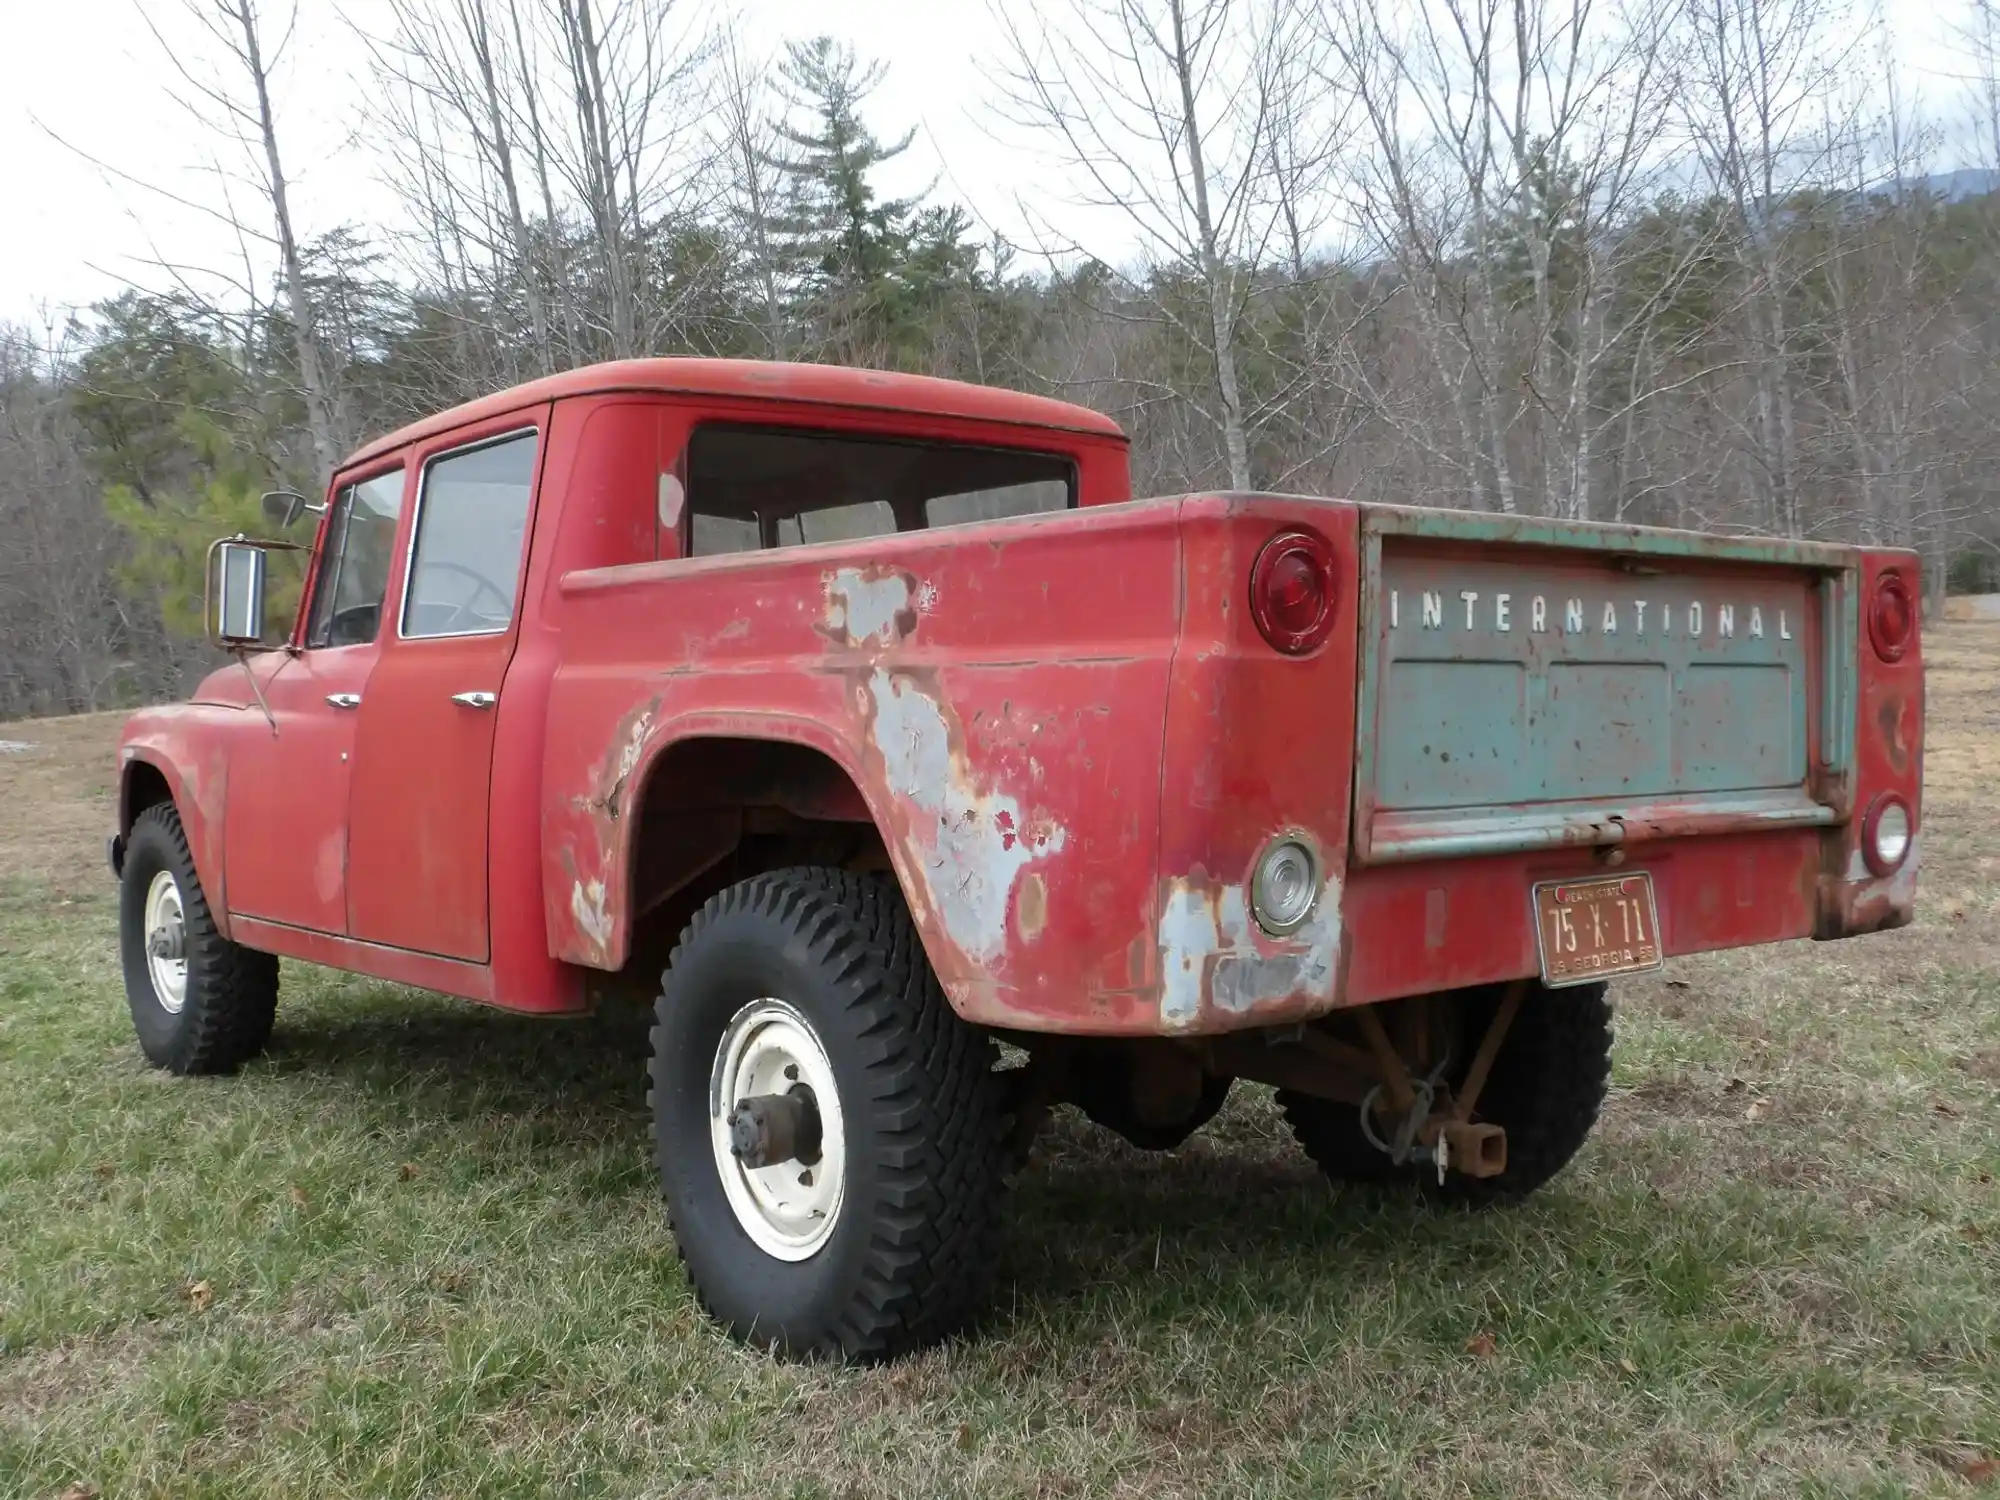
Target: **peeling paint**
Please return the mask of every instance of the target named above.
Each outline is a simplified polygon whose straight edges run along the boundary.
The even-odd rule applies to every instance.
[[[1237,1015],[1306,991],[1332,1000],[1341,931],[1341,891],[1338,879],[1326,880],[1311,918],[1297,930],[1279,939],[1263,934],[1253,921],[1244,888],[1236,884],[1217,888],[1192,876],[1165,883],[1158,926],[1161,979],[1160,1019],[1164,1025],[1183,1029],[1199,1022],[1206,1005]]]
[[[884,764],[888,786],[925,816],[912,820],[913,839],[922,853],[921,868],[929,902],[953,943],[972,961],[990,964],[1005,954],[1008,909],[1015,883],[1030,863],[1060,852],[1068,839],[1065,829],[1047,818],[1026,818],[1017,799],[1002,792],[978,790],[953,741],[943,710],[914,680],[877,668],[865,687],[872,704],[871,736]]]
[[[620,816],[623,799],[627,786],[643,755],[647,740],[651,733],[659,705],[657,697],[624,723],[622,736],[613,742],[614,746],[598,779],[602,791],[598,796],[579,800],[574,804],[587,811],[601,810],[608,820],[616,822]]]
[[[1846,880],[1821,879],[1814,936],[1821,940],[1838,939],[1904,926],[1913,920],[1922,862],[1922,834],[1919,830],[1903,863],[1888,877],[1874,877],[1857,850],[1851,857]]]
[[[602,954],[609,951],[612,922],[606,907],[606,887],[600,879],[574,882],[570,906],[578,931],[588,939],[597,953]]]
[[[936,587],[928,582],[919,586],[912,576],[899,572],[875,574],[853,567],[842,568],[826,576],[824,632],[841,644],[858,647],[866,644],[893,645],[915,632],[919,614],[935,606]]]

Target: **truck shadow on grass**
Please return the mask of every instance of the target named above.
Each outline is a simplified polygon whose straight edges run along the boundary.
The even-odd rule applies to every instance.
[[[1519,1213],[1480,1215],[1425,1203],[1413,1189],[1333,1188],[1294,1146],[1265,1089],[1240,1086],[1227,1109],[1208,1129],[1174,1153],[1140,1152],[1068,1109],[1059,1109],[1015,1185],[1006,1257],[983,1330],[990,1337],[1077,1317],[1083,1337],[1094,1320],[1188,1314],[1197,1295],[1206,1309],[1253,1306],[1260,1321],[1292,1307],[1325,1317],[1329,1302],[1369,1297],[1412,1273],[1506,1277],[1612,1229],[1618,1206],[1595,1195],[1555,1191]],[[385,990],[284,1011],[260,1071],[328,1092],[359,1134],[426,1139],[465,1170],[534,1168],[557,1194],[591,1204],[651,1202],[656,1194],[646,1096],[649,1008],[621,1003],[575,1021],[533,1021]],[[673,1260],[662,1218],[659,1247],[663,1266]]]

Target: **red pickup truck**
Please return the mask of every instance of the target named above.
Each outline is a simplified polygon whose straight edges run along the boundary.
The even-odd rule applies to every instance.
[[[1173,1147],[1214,1114],[1235,1079],[1273,1084],[1302,1146],[1336,1178],[1414,1179],[1440,1195],[1494,1202],[1536,1189],[1580,1148],[1604,1098],[1611,1032],[1604,980],[1698,950],[1865,933],[1911,920],[1918,860],[1922,703],[1914,557],[1901,552],[1248,493],[1130,500],[1126,438],[1105,416],[1052,400],[922,378],[832,368],[666,359],[597,365],[486,397],[369,444],[335,475],[323,505],[270,496],[279,523],[319,512],[301,607],[266,635],[263,568],[273,541],[217,544],[210,619],[237,656],[184,703],[135,713],[121,740],[115,867],[129,1004],[145,1055],[175,1072],[227,1072],[259,1052],[272,1028],[282,955],[550,1016],[577,1012],[631,980],[656,997],[650,1082],[658,1166],[682,1260],[701,1301],[738,1336],[790,1352],[882,1357],[946,1336],[974,1312],[994,1266],[1005,1179],[1052,1105],[1069,1102],[1142,1147]]]

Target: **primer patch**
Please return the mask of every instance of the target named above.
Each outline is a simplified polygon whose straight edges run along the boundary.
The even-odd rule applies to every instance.
[[[893,645],[914,632],[920,611],[935,602],[935,587],[928,584],[918,587],[909,575],[895,572],[872,577],[861,569],[841,568],[826,577],[825,632],[835,640],[854,647],[866,644]]]
[[[1310,920],[1283,938],[1266,937],[1255,927],[1243,886],[1231,885],[1215,888],[1183,878],[1167,882],[1157,932],[1162,976],[1161,1021],[1172,1026],[1190,1026],[1200,1019],[1204,996],[1219,1010],[1240,1014],[1304,991],[1331,996],[1341,936],[1341,888],[1337,879],[1326,879]]]
[[[1015,797],[976,787],[961,757],[953,751],[949,727],[940,706],[912,680],[877,669],[867,683],[873,706],[872,736],[883,761],[890,790],[909,801],[922,816],[913,820],[913,835],[923,855],[922,871],[931,906],[953,942],[970,958],[989,964],[1005,953],[1009,903],[1015,883],[1030,864],[1064,849],[1067,831],[1051,821],[1026,819]]]

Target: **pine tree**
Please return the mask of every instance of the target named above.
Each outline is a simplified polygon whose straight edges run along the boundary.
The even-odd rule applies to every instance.
[[[906,150],[914,136],[913,129],[889,145],[879,141],[862,120],[860,108],[885,74],[882,63],[861,64],[852,49],[824,36],[790,44],[780,69],[783,95],[801,121],[780,121],[776,134],[784,146],[773,162],[786,176],[787,204],[776,237],[803,270],[808,311],[847,357],[880,350],[885,330],[882,317],[894,277],[908,253],[914,199],[877,200],[871,174]]]

